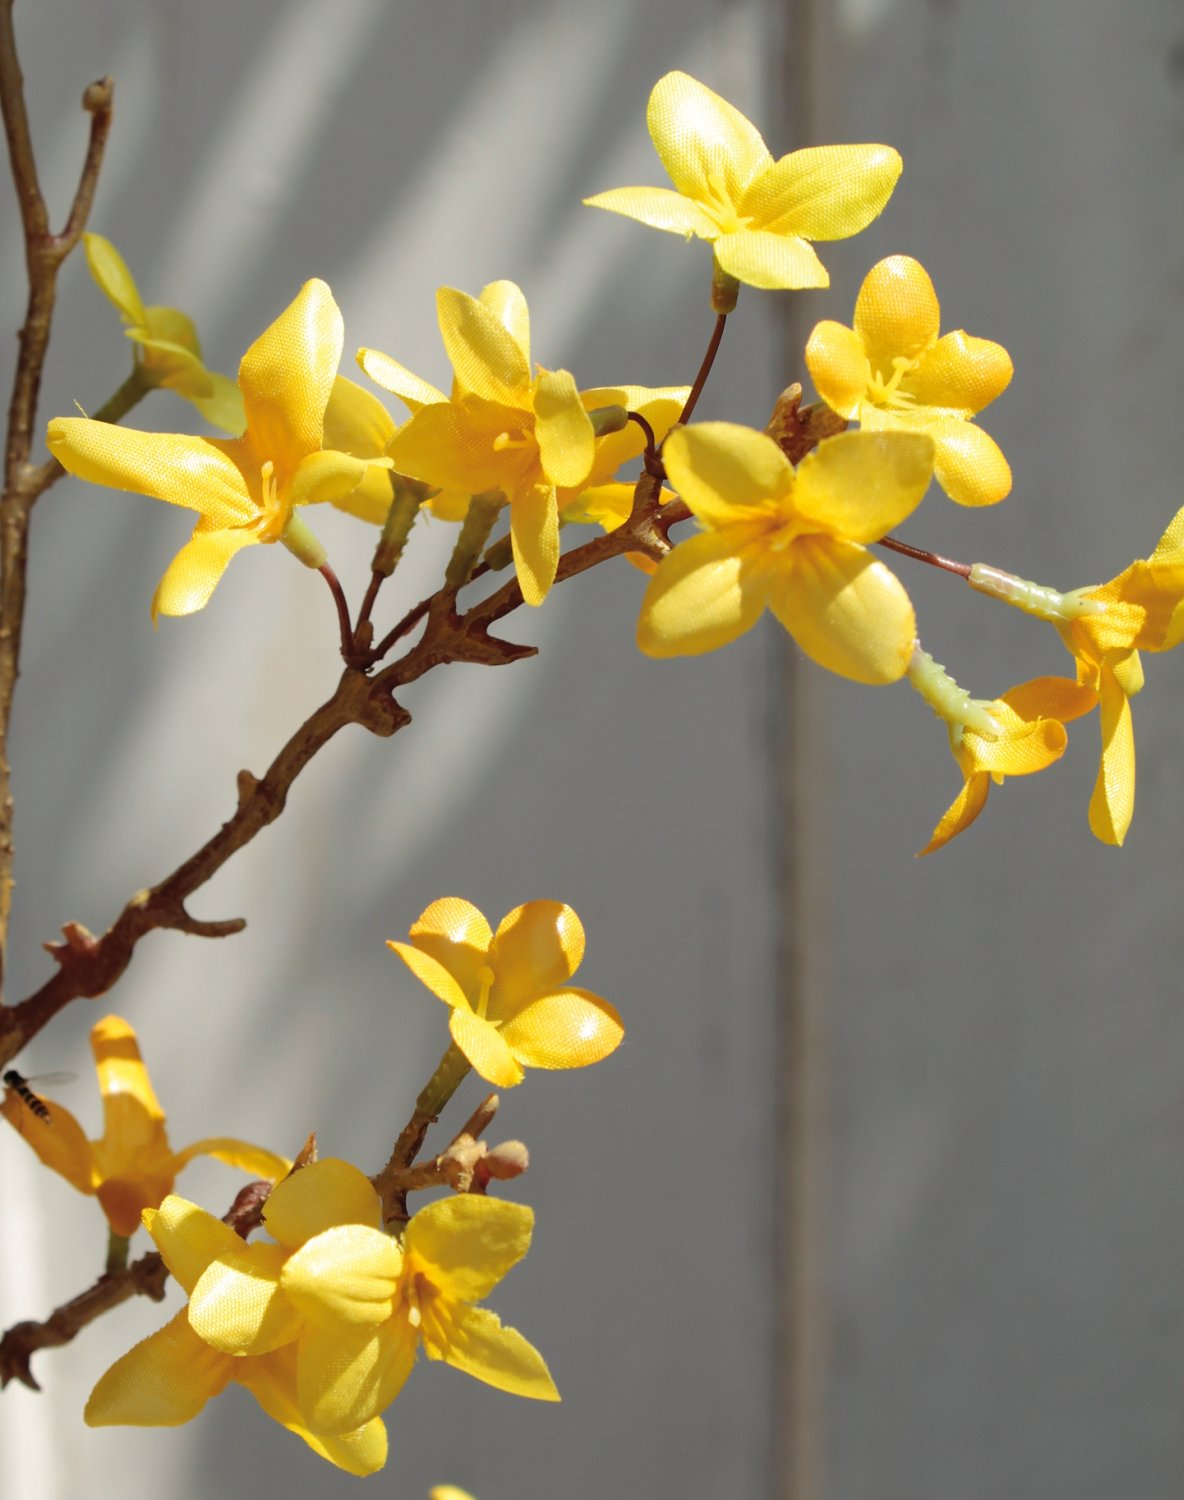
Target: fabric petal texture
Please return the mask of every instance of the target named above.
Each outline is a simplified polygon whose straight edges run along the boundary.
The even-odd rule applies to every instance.
[[[689,75],[675,71],[664,76],[652,90],[647,108],[647,124],[656,149],[677,190],[691,199],[711,198],[723,189],[734,204],[751,181],[772,164],[772,159],[756,127],[732,105]]]
[[[332,1326],[346,1325],[375,1328],[392,1316],[399,1277],[403,1266],[403,1254],[396,1242],[383,1232],[366,1224],[343,1224],[320,1232],[292,1254],[284,1264],[279,1278],[285,1293],[311,1323]]]
[[[733,423],[714,422],[676,428],[669,435],[662,455],[671,482],[698,520],[716,529],[749,522],[757,515],[776,515],[779,501],[793,494],[795,484],[794,471],[778,445],[765,434]]]
[[[740,232],[721,235],[714,242],[715,258],[721,268],[737,280],[761,289],[780,290],[823,288],[829,285],[829,274],[806,239],[771,231],[746,229]]]
[[[283,470],[292,470],[305,455],[322,447],[324,417],[343,348],[344,323],[328,285],[317,279],[307,281],[295,299],[245,353],[240,364],[239,379],[247,415],[247,435],[260,460],[270,460]]]
[[[462,1307],[450,1310],[446,1337],[429,1343],[425,1330],[425,1350],[430,1358],[439,1359],[491,1386],[517,1396],[546,1401],[559,1401],[560,1397],[542,1356],[525,1338],[514,1329],[503,1326],[495,1314],[485,1308]]]
[[[208,1266],[190,1293],[189,1324],[203,1341],[229,1355],[261,1355],[290,1342],[297,1336],[300,1327],[296,1312],[280,1288],[280,1272],[286,1253],[281,1246],[260,1242],[249,1245],[241,1242],[238,1252],[222,1255]]]
[[[352,1327],[329,1329],[313,1328],[302,1338],[297,1351],[297,1390],[299,1407],[310,1427],[320,1435],[345,1433],[377,1417],[399,1394],[415,1363],[418,1339],[405,1317],[389,1320],[382,1328]]]
[[[101,1376],[85,1405],[84,1420],[88,1425],[178,1426],[194,1418],[212,1397],[221,1393],[233,1375],[235,1360],[207,1346],[189,1326],[186,1308],[182,1308],[169,1323],[136,1345]]]
[[[928,486],[934,465],[934,444],[926,434],[864,431],[833,436],[806,455],[798,467],[794,500],[796,510],[826,531],[854,542],[871,542],[893,530],[918,506]]]
[[[708,532],[683,540],[661,561],[643,599],[637,630],[637,644],[645,654],[657,657],[700,654],[724,646],[750,629],[762,612],[768,598],[769,581],[757,566],[759,542],[753,539],[745,550],[729,532]]]
[[[915,615],[907,594],[894,573],[856,544],[822,538],[804,538],[796,548],[793,572],[779,576],[770,590],[769,606],[806,654],[828,670],[865,684],[884,684],[899,680],[907,669],[916,635]]]
[[[409,1271],[423,1275],[452,1298],[467,1302],[482,1300],[528,1252],[535,1216],[529,1207],[493,1198],[463,1194],[436,1201],[419,1210],[410,1220],[404,1241]]]
[[[846,238],[862,230],[884,210],[904,165],[894,148],[877,144],[823,146],[803,149],[782,157],[753,182],[740,201],[741,213],[752,216],[756,227],[781,234],[799,235],[810,240],[827,241]]]
[[[624,1026],[618,1013],[606,1000],[585,990],[569,988],[538,997],[502,1025],[500,1034],[518,1061],[528,1066],[554,1069],[586,1066],[601,1060],[615,1050],[624,1037]]]
[[[244,1242],[231,1227],[194,1204],[175,1195],[164,1198],[159,1208],[145,1211],[143,1221],[174,1278],[187,1293],[191,1293],[209,1265],[222,1256],[236,1256],[242,1251]]]
[[[568,980],[577,970],[584,954],[585,936],[579,917],[570,906],[556,901],[534,900],[515,908],[502,919],[489,949],[489,961],[495,970],[496,978],[490,1013],[493,1018],[502,1018],[515,1013],[520,1004]]]
[[[653,228],[681,235],[688,239],[693,236],[711,241],[719,233],[715,222],[699,204],[671,189],[655,187],[630,187],[608,190],[583,200],[586,206],[599,207],[633,219]]]
[[[324,1158],[292,1173],[274,1189],[264,1208],[263,1219],[268,1232],[285,1247],[295,1249],[325,1230],[340,1224],[365,1224],[377,1229],[381,1227],[381,1203],[368,1177],[350,1163],[334,1158]]]
[[[515,1086],[523,1080],[524,1071],[495,1027],[489,1022],[466,1010],[452,1010],[449,1023],[450,1032],[455,1043],[479,1075],[496,1086],[506,1088]]]

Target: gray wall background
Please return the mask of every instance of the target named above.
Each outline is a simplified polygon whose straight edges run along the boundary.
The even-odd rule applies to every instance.
[[[448,1479],[489,1500],[660,1494],[850,1500],[1177,1497],[1183,1485],[1179,1142],[1184,1125],[1177,891],[1181,661],[1153,658],[1136,712],[1140,808],[1122,854],[1093,843],[1084,816],[1098,756],[1096,723],[1080,725],[1055,772],[997,790],[980,825],[931,861],[911,859],[959,785],[940,730],[907,689],[865,691],[815,672],[766,629],[701,662],[650,663],[632,648],[640,578],[624,566],[570,584],[506,632],[541,646],[538,659],[495,674],[456,667],[406,694],[416,724],[392,743],[344,735],[301,778],[286,814],[193,904],[201,915],[246,914],[249,931],[223,944],[156,935],[109,999],[67,1011],[21,1062],[28,1072],[76,1067],[68,1107],[98,1129],[86,1028],[110,1008],[135,1022],[177,1144],[223,1129],[291,1150],[315,1126],[324,1151],[377,1167],[444,1043],[443,1015],[384,949],[437,894],[463,893],[494,917],[536,894],[570,900],[590,934],[582,980],[620,1005],[630,1032],[618,1056],[586,1073],[534,1077],[506,1099],[498,1129],[533,1148],[518,1196],[537,1208],[535,1247],[492,1304],[545,1351],[566,1399],[558,1409],[511,1401],[441,1367],[422,1367],[389,1414],[393,1457],[372,1490],[411,1498]],[[443,383],[433,289],[516,278],[531,301],[535,358],[590,383],[689,380],[707,337],[707,252],[578,206],[600,187],[662,180],[642,119],[650,85],[682,66],[747,109],[777,153],[809,141],[885,139],[903,151],[906,173],[884,217],[859,239],[825,248],[832,289],[801,296],[795,347],[782,299],[745,292],[701,414],[762,424],[817,317],[848,318],[861,275],[879,255],[907,250],[928,266],[952,326],[1003,341],[1017,379],[984,423],[1009,453],[1017,490],[1001,508],[970,516],[932,494],[906,536],[1065,587],[1110,576],[1152,544],[1179,503],[1178,351],[1184,331],[1184,14],[1168,0],[1005,0],[685,1],[439,0],[434,4],[25,0],[16,17],[45,182],[61,210],[81,159],[81,88],[105,70],[117,75],[117,121],[93,225],[120,244],[148,300],[179,304],[196,317],[210,363],[225,370],[311,274],[328,279],[346,315],[347,349],[371,343]],[[175,866],[230,812],[236,770],[260,767],[336,678],[326,591],[274,548],[235,563],[204,616],[149,628],[148,598],[188,525],[152,501],[63,483],[43,502],[33,537],[33,604],[16,725],[18,892],[10,994],[19,998],[48,972],[40,946],[68,918],[103,927],[130,893]],[[0,1401],[0,1451],[11,1492],[43,1497],[335,1495],[353,1487],[232,1392],[177,1432],[85,1431],[77,1415],[95,1377],[163,1312],[136,1305],[37,1363],[45,1394],[9,1389]],[[99,1215],[0,1137],[0,1323],[45,1313],[92,1278],[103,1257]],[[928,644],[976,694],[1069,666],[1054,633],[901,562]],[[97,406],[125,369],[115,318],[78,260],[65,277],[43,413]],[[0,214],[0,323],[16,327],[23,297],[12,199]],[[365,529],[331,517],[320,529],[354,598],[369,556]],[[390,620],[433,583],[441,537],[424,537],[382,607]],[[180,1189],[217,1208],[236,1185],[223,1168],[193,1167]],[[190,409],[158,394],[136,411],[137,425],[186,429]]]

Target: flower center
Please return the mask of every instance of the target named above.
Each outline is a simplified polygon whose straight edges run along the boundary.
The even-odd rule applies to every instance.
[[[260,513],[255,523],[261,543],[278,541],[290,516],[290,507],[281,497],[273,460],[268,460],[261,466]]]
[[[899,388],[903,378],[913,367],[914,362],[903,356],[897,356],[892,359],[893,373],[887,379],[877,371],[873,370],[869,361],[867,365],[867,380],[866,391],[867,399],[876,405],[898,410],[910,408],[915,403],[915,396]]]
[[[700,200],[701,205],[716,224],[721,234],[735,233],[751,226],[751,216],[743,216],[738,213],[729,193],[724,175],[716,170],[707,175],[707,196]]]

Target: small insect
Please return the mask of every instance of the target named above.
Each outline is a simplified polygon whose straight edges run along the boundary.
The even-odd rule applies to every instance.
[[[3,1081],[39,1119],[49,1124],[51,1117],[49,1107],[31,1087],[32,1083],[55,1085],[70,1082],[75,1075],[68,1073],[54,1073],[37,1075],[28,1080],[15,1069],[10,1069],[3,1074]]]
[[[1015,576],[985,564],[974,563],[967,580],[972,588],[1008,603],[1036,617],[1050,622],[1069,621],[1085,616],[1105,612],[1105,602],[1087,597],[1096,586],[1088,586],[1066,593]]]

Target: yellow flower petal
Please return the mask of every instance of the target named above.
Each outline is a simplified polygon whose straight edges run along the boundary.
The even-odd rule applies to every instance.
[[[199,528],[174,557],[158,585],[151,603],[151,613],[154,620],[160,615],[183,616],[196,612],[205,606],[234,555],[245,546],[259,542],[259,536],[246,529],[224,530],[203,530]]]
[[[568,371],[540,371],[534,392],[535,432],[544,474],[554,486],[576,487],[586,480],[591,470],[595,454],[595,434],[574,379]]]
[[[638,648],[653,657],[700,654],[724,646],[749,629],[762,612],[768,597],[768,578],[755,566],[760,544],[754,541],[746,550],[738,550],[733,527],[726,532],[709,532],[687,538],[662,560],[644,596],[637,629]]]
[[[544,1361],[538,1351],[516,1330],[503,1326],[497,1316],[486,1308],[461,1307],[435,1310],[442,1314],[430,1332],[435,1335],[429,1343],[429,1323],[425,1317],[424,1348],[430,1358],[439,1359],[493,1387],[521,1397],[557,1402],[560,1397]]]
[[[998,503],[1010,492],[1012,481],[1010,468],[1000,449],[991,437],[972,423],[952,418],[944,418],[926,428],[933,438],[935,446],[934,476],[946,494],[958,504],[977,507]]]
[[[902,159],[892,147],[875,144],[811,147],[781,157],[752,182],[740,200],[740,213],[752,217],[756,227],[780,234],[799,235],[811,240],[826,241],[849,237],[863,229],[882,212],[902,171]]]
[[[515,1086],[522,1081],[525,1072],[511,1053],[507,1045],[493,1025],[467,1010],[454,1009],[450,1016],[450,1032],[456,1044],[480,1076],[499,1087],[506,1088]]]
[[[146,324],[146,312],[134,279],[125,261],[114,245],[102,235],[87,233],[82,236],[88,266],[95,281],[117,310],[124,321],[134,326]]]
[[[104,1141],[109,1148],[117,1141],[127,1153],[136,1153],[147,1145],[155,1146],[164,1139],[164,1115],[143,1063],[135,1032],[128,1022],[115,1015],[110,1015],[93,1025],[90,1036],[104,1112]]]
[[[855,304],[854,330],[863,343],[873,370],[887,380],[894,372],[893,360],[898,357],[913,361],[937,340],[940,323],[940,307],[931,278],[920,263],[908,256],[894,255],[877,263],[864,279]]]
[[[245,409],[241,393],[236,383],[220,372],[206,370],[210,386],[208,393],[189,393],[187,398],[208,422],[226,432],[238,436],[244,431],[246,423]]]
[[[418,1338],[404,1315],[388,1319],[382,1327],[309,1328],[297,1349],[297,1388],[299,1407],[311,1429],[321,1436],[345,1433],[377,1417],[398,1396],[415,1362]]]
[[[934,445],[925,434],[863,431],[832,436],[807,455],[798,467],[794,503],[797,512],[818,522],[827,531],[858,543],[878,540],[911,514],[923,497],[933,471]]]
[[[386,945],[400,957],[411,971],[435,996],[454,1009],[470,1009],[469,996],[452,973],[439,961],[411,945],[389,940]]]
[[[285,1247],[295,1249],[323,1231],[340,1224],[362,1224],[377,1229],[381,1227],[381,1203],[367,1177],[350,1163],[335,1158],[325,1158],[294,1172],[274,1189],[264,1209],[263,1218],[268,1232]]]
[[[246,352],[240,364],[239,381],[247,416],[247,435],[259,457],[273,461],[283,471],[292,472],[306,454],[321,448],[324,412],[329,401],[343,346],[343,321],[328,285],[317,279],[307,281],[295,299]]]
[[[555,488],[543,485],[536,485],[514,496],[511,506],[511,532],[515,569],[524,600],[528,605],[537,606],[542,603],[555,580],[560,552],[557,503]]]
[[[1123,843],[1133,815],[1135,792],[1135,752],[1132,715],[1128,698],[1109,669],[1103,667],[1100,683],[1102,754],[1098,776],[1089,806],[1089,825],[1096,837],[1104,843],[1119,846]]]
[[[360,458],[382,457],[388,443],[395,433],[397,427],[385,406],[369,391],[339,374],[334,381],[323,424],[323,443],[326,448],[338,450]]]
[[[292,1164],[289,1159],[248,1142],[229,1137],[214,1137],[201,1140],[188,1146],[173,1157],[173,1169],[178,1172],[198,1155],[208,1156],[229,1166],[241,1169],[260,1179],[266,1179],[277,1182],[289,1173]]]
[[[296,1346],[289,1345],[268,1355],[234,1362],[234,1379],[252,1394],[268,1416],[301,1438],[318,1455],[350,1474],[364,1476],[383,1468],[388,1452],[387,1434],[381,1419],[376,1417],[352,1432],[332,1434],[311,1431],[296,1399]]]
[[[996,717],[1004,720],[1006,732],[993,740],[969,730],[964,731],[963,743],[973,760],[974,770],[997,777],[1033,774],[1044,769],[1061,757],[1067,744],[1067,734],[1062,723],[1052,718],[1041,718],[1029,723],[999,712],[1006,704],[993,704],[992,709]]]
[[[1097,696],[1093,691],[1070,679],[1057,677],[1043,677],[1033,679],[1007,691],[1001,699],[1012,708],[1021,719],[1032,720],[1043,717],[1069,722],[1091,711],[1097,704]]]
[[[529,361],[516,339],[494,311],[466,293],[444,286],[437,291],[437,312],[443,341],[459,387],[484,399],[513,407],[521,404],[529,391],[531,381]]]
[[[765,434],[733,423],[711,422],[675,428],[668,437],[662,456],[671,482],[696,517],[708,527],[719,528],[752,521],[754,514],[776,515],[778,500],[794,492],[794,471],[778,445]]]
[[[189,1303],[189,1324],[203,1341],[226,1354],[243,1356],[262,1355],[294,1340],[300,1330],[300,1319],[280,1286],[280,1272],[287,1253],[282,1246],[259,1242],[247,1246],[241,1240],[237,1252],[222,1254],[207,1267],[192,1290]]]
[[[489,948],[489,962],[498,977],[491,1009],[491,1018],[500,1018],[509,1013],[496,1003],[499,997],[520,996],[526,1001],[566,982],[577,970],[584,954],[585,936],[579,917],[570,906],[556,901],[534,900],[515,908],[504,917]]]
[[[311,1238],[285,1261],[280,1278],[284,1292],[309,1322],[325,1328],[353,1325],[375,1328],[391,1317],[404,1257],[395,1241],[378,1229],[362,1224],[344,1224],[327,1229]],[[367,1418],[360,1417],[346,1425],[355,1426]],[[320,1422],[310,1414],[314,1426]]]
[[[178,1426],[196,1417],[210,1398],[219,1394],[230,1381],[236,1361],[206,1345],[190,1328],[185,1307],[166,1325],[135,1346],[106,1371],[95,1386],[84,1409],[84,1420],[89,1427],[112,1425]]]
[[[677,190],[691,199],[713,198],[722,188],[735,204],[751,180],[772,164],[772,158],[755,126],[728,102],[689,75],[678,71],[666,74],[653,88],[647,107],[647,123],[654,145]]]
[[[970,776],[964,784],[962,790],[936,826],[926,847],[919,851],[919,856],[927,855],[942,847],[972,824],[986,805],[991,782],[990,776],[986,772]]]
[[[624,1036],[624,1027],[616,1010],[603,998],[582,989],[569,988],[538,997],[501,1026],[500,1034],[518,1061],[529,1066],[554,1069],[586,1066],[601,1060],[615,1050]]]
[[[350,495],[361,481],[368,467],[363,461],[345,453],[325,448],[309,454],[300,461],[292,477],[290,491],[291,502],[294,506],[341,501]]]
[[[534,1225],[534,1212],[527,1206],[477,1195],[457,1195],[431,1203],[414,1214],[409,1222],[404,1240],[409,1272],[422,1275],[450,1298],[469,1303],[483,1299],[528,1252]]]
[[[47,447],[69,473],[92,483],[137,492],[199,512],[208,523],[223,526],[243,525],[255,517],[257,511],[240,470],[213,441],[197,437],[141,432],[83,418],[56,418],[48,424]]]
[[[410,928],[410,938],[416,949],[432,958],[451,974],[467,996],[476,996],[480,986],[478,971],[488,964],[488,951],[493,938],[492,929],[483,914],[471,903],[459,897],[448,897],[432,902]]]
[[[769,606],[806,654],[828,669],[853,680],[873,684],[897,681],[906,671],[916,635],[915,613],[904,589],[893,573],[856,544],[822,538],[802,538],[794,547],[794,567],[770,582]]]
[[[820,396],[838,414],[850,420],[856,419],[867,388],[868,363],[862,340],[852,329],[833,321],[822,321],[814,327],[805,350],[805,359],[809,373]]]
[[[528,306],[524,294],[516,284],[508,280],[500,280],[486,285],[482,290],[479,300],[497,319],[507,331],[518,347],[528,370],[530,365],[530,326]]]
[[[397,395],[413,413],[424,406],[448,401],[447,396],[391,358],[377,350],[362,348],[357,352],[357,362],[370,379],[383,388]]]
[[[964,417],[970,417],[991,403],[1009,384],[1013,371],[1012,360],[1003,347],[988,340],[973,337],[959,330],[943,336],[920,356],[915,368],[906,375],[901,387],[920,405],[946,409]]]
[[[145,1210],[143,1221],[175,1280],[189,1294],[210,1265],[220,1257],[240,1255],[245,1243],[231,1227],[194,1204],[173,1194],[163,1200],[159,1208]]]
[[[712,241],[719,232],[714,220],[694,201],[671,189],[652,187],[629,187],[609,190],[582,200],[586,206],[594,206],[624,215],[656,229],[679,234],[689,239],[692,235]]]
[[[738,232],[720,235],[714,242],[715,258],[721,268],[729,275],[747,284],[764,290],[822,288],[829,285],[829,275],[810,245],[804,238],[771,231],[745,229]]]
[[[6,1087],[0,1113],[21,1134],[43,1163],[68,1181],[77,1190],[88,1195],[95,1192],[91,1144],[77,1120],[60,1104],[51,1101],[50,1119],[44,1119],[28,1107],[10,1087]]]
[[[506,407],[469,398],[462,403],[450,402],[427,405],[414,414],[390,443],[390,455],[398,471],[441,489],[460,489],[470,495],[500,489],[511,492],[525,467],[538,459],[532,442],[527,452],[517,440],[513,448],[493,446],[505,432],[520,436],[524,414]]]

